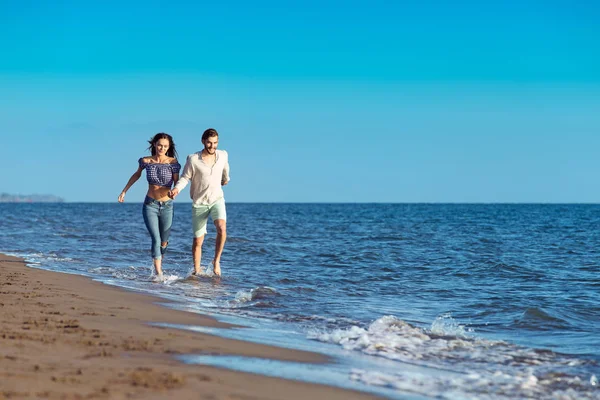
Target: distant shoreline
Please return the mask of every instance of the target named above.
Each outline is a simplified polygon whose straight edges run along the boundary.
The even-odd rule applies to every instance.
[[[28,195],[19,195],[4,193],[0,193],[0,203],[62,203],[66,201],[62,198],[57,196],[51,195],[36,194]]]

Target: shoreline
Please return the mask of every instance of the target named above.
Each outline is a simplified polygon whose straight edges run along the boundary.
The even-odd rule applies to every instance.
[[[239,399],[380,399],[384,397],[364,392],[201,365],[187,364],[177,360],[174,356],[187,354],[230,355],[306,363],[327,363],[331,358],[321,354],[229,339],[203,333],[151,325],[155,323],[226,328],[234,326],[204,315],[176,310],[157,304],[166,300],[97,282],[88,277],[28,267],[23,259],[0,253],[0,361],[0,398],[47,398],[51,399],[106,398],[114,399],[137,398],[174,398]]]

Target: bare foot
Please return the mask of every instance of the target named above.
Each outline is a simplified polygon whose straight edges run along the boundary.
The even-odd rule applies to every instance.
[[[221,275],[220,261],[213,260],[213,272],[215,275],[220,277]]]
[[[160,274],[156,274],[152,279],[153,282],[158,283],[165,281],[162,273]]]

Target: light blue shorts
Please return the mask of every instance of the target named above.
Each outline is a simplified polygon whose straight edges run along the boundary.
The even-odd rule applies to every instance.
[[[203,237],[207,232],[206,227],[209,215],[214,222],[219,219],[226,220],[226,210],[224,198],[222,198],[209,205],[195,204],[192,205],[192,228],[194,233],[194,237]]]

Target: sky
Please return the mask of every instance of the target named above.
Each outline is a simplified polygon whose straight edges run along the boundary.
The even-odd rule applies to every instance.
[[[173,135],[182,165],[188,155],[202,148],[200,136],[210,126],[220,131],[219,148],[229,151],[232,182],[224,189],[227,202],[275,202],[600,203],[598,179],[600,135],[600,3],[593,1],[342,1],[120,1],[0,0],[0,124],[6,165],[0,186],[0,192],[16,194],[52,194],[71,202],[114,202],[147,150],[148,140],[159,131]],[[147,186],[144,177],[127,193],[127,202],[142,202]],[[189,201],[187,188],[177,201]]]

